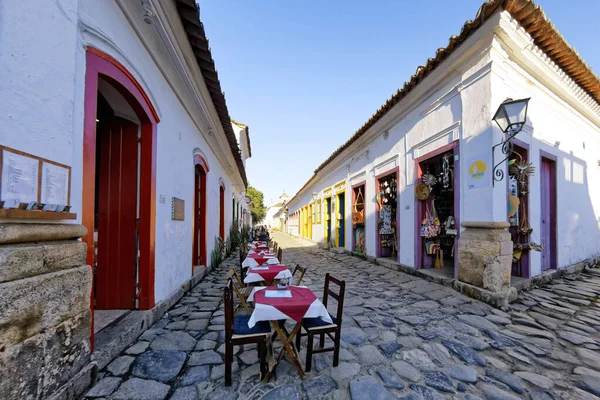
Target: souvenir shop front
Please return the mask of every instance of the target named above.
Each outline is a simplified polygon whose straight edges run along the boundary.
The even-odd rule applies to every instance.
[[[416,160],[416,168],[418,179],[415,189],[415,208],[418,237],[416,241],[415,255],[417,268],[425,268],[444,269],[445,275],[454,277],[457,270],[457,247],[460,222],[459,221],[459,163],[455,161],[458,151],[458,142],[440,149]]]
[[[365,196],[364,198],[365,190],[365,181],[352,186],[352,206],[353,204],[352,213],[352,248],[354,252],[362,254],[366,253],[365,244]]]
[[[396,261],[398,254],[398,238],[397,234],[398,218],[398,168],[393,171],[385,173],[376,177],[376,193],[378,221],[377,232],[377,257],[384,258],[390,258]]]

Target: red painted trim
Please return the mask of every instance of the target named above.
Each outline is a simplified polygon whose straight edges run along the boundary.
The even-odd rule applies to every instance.
[[[194,164],[197,165],[201,165],[206,174],[207,173],[208,173],[210,169],[209,170],[209,165],[205,158],[201,155],[199,154],[195,154],[194,157]]]
[[[459,140],[456,140],[451,143],[443,146],[424,155],[414,160],[414,165],[416,176],[415,185],[422,176],[422,171],[420,163],[423,162],[447,152],[452,151],[454,156],[459,155],[459,160],[454,162],[454,211],[455,225],[458,231],[458,234],[455,239],[455,245],[456,247],[460,236],[460,162],[461,164]],[[422,215],[422,202],[413,197],[414,205],[414,255],[415,269],[422,269],[422,254],[423,250],[422,239],[420,235],[420,230]],[[454,248],[454,279],[457,279],[458,273],[458,248]]]
[[[541,159],[544,158],[545,158],[552,161],[557,162],[558,158],[557,155],[547,152],[543,150],[539,150],[540,156],[540,166],[541,164]]]
[[[360,181],[360,182],[355,184],[351,186],[352,189],[356,188],[360,186],[364,186],[366,184],[366,180],[362,180],[364,181]]]
[[[111,83],[125,98],[136,113],[142,124],[140,194],[139,247],[140,251],[139,264],[139,309],[151,309],[154,305],[155,249],[155,228],[156,206],[155,202],[156,184],[156,126],[159,121],[158,115],[142,87],[129,71],[114,58],[95,48],[87,47],[84,104],[83,162],[82,193],[82,223],[87,229],[87,234],[83,239],[88,245],[86,260],[88,265],[93,266],[94,254],[93,237],[94,231],[96,155],[96,122],[98,81],[100,76]],[[93,322],[92,322],[91,342],[93,351]],[[91,297],[92,321],[94,293]]]
[[[199,258],[200,265],[206,265],[207,234],[206,236],[207,214],[206,215],[207,206],[207,200],[206,191],[207,173],[208,171],[204,169],[203,157],[198,155],[200,157],[194,157],[194,164],[200,171],[200,175],[196,175],[196,170],[194,170],[194,183],[195,187],[194,192],[194,207],[193,220],[192,222],[193,230],[192,273],[193,275],[193,268]],[[201,234],[200,240],[199,249],[200,254],[198,254],[198,245],[197,240],[198,230]],[[199,211],[196,202],[198,198],[198,191],[200,191],[200,208]],[[199,221],[196,219],[198,214],[201,216]],[[198,189],[198,180],[200,180],[199,184],[200,188]]]
[[[398,166],[391,169],[379,174],[380,175],[375,176],[375,179],[378,180],[382,178],[390,175],[394,173],[398,173],[399,171],[399,166]]]
[[[222,239],[225,240],[225,209],[224,211],[225,205],[225,187],[223,183],[221,181],[219,192],[220,192],[219,197],[220,195],[219,202],[219,234]]]

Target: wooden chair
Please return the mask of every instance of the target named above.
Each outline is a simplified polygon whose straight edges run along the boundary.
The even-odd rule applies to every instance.
[[[243,284],[240,278],[236,272],[234,268],[231,268],[227,274],[227,278],[232,281],[232,285],[233,289],[236,293],[237,296],[240,300],[241,306],[243,306],[249,316],[251,314],[251,310],[247,302],[248,297],[249,297],[253,287],[246,286]],[[235,277],[235,283],[233,280]]]
[[[291,285],[297,286],[301,286],[301,283],[304,276],[306,272],[306,267],[303,267],[298,264],[297,264],[294,269],[292,275],[292,281]],[[296,272],[300,273],[298,277],[296,277]],[[293,281],[295,277],[297,280]]]
[[[247,255],[247,251],[240,249],[239,253],[240,265],[240,277],[242,281],[243,281],[245,277],[245,273],[244,269],[242,265],[243,261],[246,259]]]
[[[280,263],[282,263],[283,259],[282,261],[283,253],[282,248],[279,248],[277,252],[277,257]]]
[[[233,281],[230,277],[224,290],[225,326],[225,386],[231,386],[232,378],[233,346],[257,343],[260,361],[261,380],[268,371],[267,362],[267,340],[270,334],[271,329],[268,321],[260,321],[252,328],[248,328],[249,315],[241,315],[235,316],[234,311],[233,291],[234,285]]]
[[[278,249],[278,244],[277,242],[273,242],[273,252],[276,253],[277,253]]]
[[[305,366],[305,372],[311,371],[313,353],[318,353],[334,351],[333,362],[333,366],[337,367],[339,363],[339,355],[342,321],[344,296],[345,292],[345,282],[332,277],[327,273],[325,279],[325,283],[323,299],[323,304],[327,307],[329,295],[338,301],[336,318],[330,315],[333,322],[331,324],[322,320],[321,318],[305,318],[302,323],[305,333],[301,330],[296,337],[296,348],[300,352],[301,340],[301,336],[308,336],[307,349],[307,356]],[[324,348],[325,344],[325,333],[334,343],[333,347]],[[314,335],[320,335],[319,345],[319,349],[313,349]],[[332,283],[340,287],[337,294],[329,287]]]

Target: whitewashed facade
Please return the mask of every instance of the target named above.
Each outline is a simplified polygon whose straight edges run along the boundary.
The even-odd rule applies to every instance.
[[[455,171],[460,170],[455,217],[460,221],[507,222],[507,181],[492,182],[492,147],[500,142],[504,135],[492,119],[497,108],[507,98],[530,98],[527,124],[517,137],[519,144],[528,148],[528,159],[536,166],[536,173],[530,178],[529,219],[533,232],[530,240],[540,242],[541,218],[541,161],[543,156],[554,162],[556,169],[556,261],[551,268],[563,268],[600,255],[600,103],[578,85],[534,43],[533,39],[510,13],[500,8],[471,33],[461,44],[448,51],[449,55],[439,64],[424,73],[425,67],[420,67],[414,77],[424,75],[395,105],[373,119],[374,123],[326,161],[288,204],[290,219],[296,222],[288,227],[289,233],[310,238],[317,242],[326,242],[327,207],[321,206],[322,218],[314,217],[310,207],[340,192],[345,200],[344,225],[345,243],[339,244],[340,232],[332,227],[330,240],[352,252],[352,187],[359,183],[365,187],[365,253],[371,257],[378,257],[376,178],[387,171],[398,171],[397,241],[398,251],[397,262],[405,266],[421,268],[418,255],[420,217],[416,216],[415,185],[418,181],[415,161],[454,144]],[[488,167],[483,186],[470,189],[467,184],[469,166],[474,157],[484,160]],[[542,272],[541,252],[529,251],[529,270],[523,275],[536,276]],[[504,158],[497,147],[495,155],[496,164]],[[311,197],[314,191],[319,193],[316,203]],[[306,213],[311,227],[304,228]],[[330,215],[334,226],[337,210]]]
[[[223,121],[192,49],[179,10],[185,5],[176,1],[76,0],[53,2],[39,0],[34,2],[2,1],[2,23],[0,27],[0,118],[0,145],[71,167],[70,204],[78,219],[64,222],[82,223],[83,198],[86,187],[84,149],[86,106],[86,73],[89,69],[87,58],[92,48],[96,54],[115,60],[139,86],[156,113],[155,172],[153,199],[154,251],[148,256],[154,259],[154,274],[151,299],[141,308],[151,308],[179,288],[193,274],[192,246],[195,212],[194,207],[195,158],[201,157],[206,165],[205,200],[206,233],[200,240],[205,242],[205,264],[210,263],[210,255],[222,224],[226,236],[233,221],[251,223],[245,196],[247,183],[243,166],[250,153],[247,127],[236,132],[239,143],[229,141],[226,133],[228,121]],[[119,117],[140,125],[140,121],[129,101],[106,79],[98,79],[98,90]],[[183,200],[185,217],[181,221],[172,219],[171,200],[174,196]],[[220,220],[221,207],[219,201],[221,186],[224,191],[224,222]],[[238,165],[236,157],[243,157],[241,169]],[[8,219],[0,222],[24,222]],[[236,155],[239,145],[241,156]]]

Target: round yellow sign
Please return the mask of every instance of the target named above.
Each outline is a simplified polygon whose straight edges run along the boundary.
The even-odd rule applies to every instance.
[[[483,177],[486,171],[487,167],[485,162],[480,160],[476,160],[478,161],[473,162],[469,168],[469,173],[473,179],[479,179]]]

